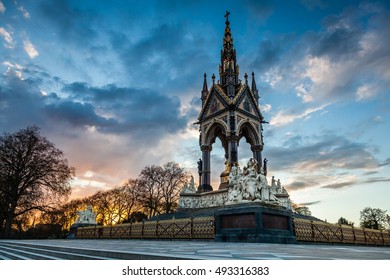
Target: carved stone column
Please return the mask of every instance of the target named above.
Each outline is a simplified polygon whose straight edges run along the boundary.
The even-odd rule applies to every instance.
[[[229,137],[228,148],[229,152],[228,163],[229,161],[229,166],[237,165],[238,163],[238,141],[237,137],[233,136],[234,137]]]
[[[229,120],[230,126],[230,136],[229,134],[227,138],[228,140],[228,163],[230,167],[238,164],[238,142],[239,140],[236,134],[236,124],[234,112],[230,112],[230,116]]]
[[[211,179],[210,160],[210,154],[211,150],[209,146],[203,146],[201,147],[202,153],[202,161],[203,163],[201,180],[201,184],[198,188],[197,192],[200,193],[204,192],[211,191],[213,190],[211,185],[210,184]]]

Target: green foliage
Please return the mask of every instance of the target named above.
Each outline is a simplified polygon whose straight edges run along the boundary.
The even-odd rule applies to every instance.
[[[310,210],[307,206],[300,206],[299,204],[293,203],[292,206],[294,212],[302,215],[311,216],[312,214]]]
[[[354,223],[349,221],[345,218],[343,217],[341,217],[339,218],[337,223],[340,225],[346,225],[353,226],[354,224]]]
[[[378,229],[383,229],[385,228],[388,221],[386,213],[387,211],[382,210],[378,208],[365,207],[360,213],[360,226],[365,228]]]

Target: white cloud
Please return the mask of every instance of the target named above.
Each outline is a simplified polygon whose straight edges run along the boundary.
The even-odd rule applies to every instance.
[[[5,41],[5,42],[4,46],[7,48],[11,48],[11,49],[15,47],[15,42],[12,37],[10,32],[8,32],[5,28],[1,27],[0,28],[0,34],[3,38]]]
[[[263,104],[265,105],[261,105],[261,111],[266,112],[270,112],[272,108],[273,107],[269,104]]]
[[[3,13],[4,13],[6,9],[3,3],[0,1],[0,12]]]
[[[261,76],[261,80],[268,84],[273,88],[275,88],[278,83],[282,81],[282,77],[280,73],[280,69],[276,67],[274,67]]]
[[[10,68],[14,68],[20,70],[24,69],[23,68],[23,67],[16,63],[14,64],[8,61],[4,61],[2,64]]]
[[[308,108],[302,113],[298,114],[288,113],[284,111],[280,111],[271,119],[270,124],[276,126],[283,126],[293,122],[298,119],[306,118],[310,117],[310,115],[318,111],[322,110],[330,104],[325,104],[318,107]]]
[[[23,15],[24,17],[28,19],[30,18],[30,14],[29,13],[23,6],[19,6],[18,9]]]
[[[375,84],[366,84],[357,88],[356,97],[357,95],[357,100],[360,101],[369,99],[375,96],[376,96],[377,92],[378,92],[377,87]]]
[[[325,58],[321,57],[316,57],[308,56],[305,61],[306,65],[306,72],[304,73],[304,77],[309,77],[312,82],[317,84],[322,83],[329,79],[329,75],[331,75],[331,73],[330,69],[331,69],[329,60]]]
[[[310,102],[313,101],[313,97],[311,96],[307,90],[306,86],[302,83],[299,84],[299,85],[295,87],[296,93],[297,91],[297,96],[301,97],[304,103]]]
[[[25,40],[24,43],[24,49],[28,55],[31,59],[35,58],[39,54],[37,50],[36,50],[34,46],[29,40]]]
[[[16,63],[15,64],[11,62],[7,61],[4,61],[2,64],[8,68],[4,74],[6,75],[10,75],[15,76],[21,79],[23,79],[22,77],[22,73],[23,67]]]

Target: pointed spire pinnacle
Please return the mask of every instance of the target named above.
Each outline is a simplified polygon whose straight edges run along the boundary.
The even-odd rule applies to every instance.
[[[252,91],[258,90],[257,89],[257,88],[254,76],[255,76],[254,72],[252,72]]]
[[[233,39],[231,35],[230,23],[228,19],[228,17],[230,14],[231,13],[227,11],[225,15],[226,19],[225,24],[225,28],[223,42],[223,51],[226,55],[234,50],[233,43]]]
[[[214,72],[212,76],[212,80],[213,86],[215,83],[215,77],[216,79]]]
[[[236,51],[233,45],[233,39],[231,33],[229,18],[230,12],[227,11],[225,15],[226,20],[225,23],[225,27],[223,41],[223,48],[221,51],[221,63],[219,67],[220,80],[223,87],[228,87],[229,85],[235,87],[239,83],[238,78],[239,72],[239,68],[236,62]],[[229,92],[234,93],[235,89],[234,88],[229,90]]]
[[[255,80],[255,76],[254,78],[255,75],[253,71],[252,74],[252,86],[251,88],[252,92],[256,98],[257,100],[259,97],[258,92]]]
[[[204,74],[204,78],[203,89],[201,92],[201,93],[202,105],[206,99],[208,94],[207,79],[206,80],[207,76],[205,72]]]
[[[207,83],[207,79],[206,78],[207,76],[205,72],[204,75],[204,79],[203,88],[202,92],[207,92],[208,90]]]

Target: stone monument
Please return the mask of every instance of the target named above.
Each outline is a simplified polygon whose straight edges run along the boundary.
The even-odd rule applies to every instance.
[[[280,180],[276,181],[273,175],[270,186],[266,177],[267,173],[267,159],[262,159],[262,152],[264,144],[262,132],[265,121],[260,109],[259,96],[253,72],[251,87],[248,83],[248,74],[244,75],[244,83],[239,78],[239,67],[236,60],[236,51],[233,45],[229,19],[230,12],[226,12],[225,29],[221,54],[221,62],[219,68],[220,80],[215,83],[215,74],[212,75],[212,85],[209,91],[207,84],[206,74],[204,74],[203,90],[201,92],[202,108],[198,118],[198,122],[200,134],[199,143],[202,154],[202,158],[198,160],[199,187],[195,190],[193,176],[189,187],[185,186],[180,194],[179,205],[179,211],[185,211],[189,213],[202,209],[207,209],[215,215],[216,223],[216,241],[225,241],[271,242],[288,243],[295,242],[292,224],[292,218],[291,201],[287,192],[282,186]],[[211,177],[210,154],[216,138],[220,139],[225,151],[225,170],[220,174],[221,181],[218,189],[214,190],[211,184]],[[238,155],[239,141],[243,137],[251,146],[253,156],[241,170],[238,161]]]
[[[86,210],[82,210],[78,211],[78,218],[77,218],[75,223],[77,224],[81,224],[96,225],[96,214],[93,212],[92,207],[93,206],[89,205]]]
[[[73,239],[77,231],[77,228],[82,227],[96,226],[97,225],[96,218],[96,214],[94,213],[91,205],[89,205],[86,210],[82,210],[78,211],[78,216],[74,224],[71,225],[69,234],[67,238],[69,239]]]

